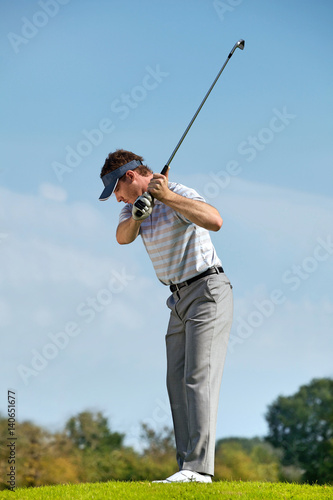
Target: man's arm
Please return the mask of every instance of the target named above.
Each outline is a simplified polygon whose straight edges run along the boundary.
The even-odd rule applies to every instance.
[[[140,229],[141,221],[135,221],[131,216],[129,218],[119,224],[117,228],[116,235],[117,242],[120,244],[128,244],[134,241],[138,235]]]
[[[222,227],[223,221],[217,209],[207,203],[197,200],[190,199],[170,191],[167,197],[163,198],[161,201],[183,215],[189,220],[195,224],[211,231],[217,231]]]
[[[168,187],[168,177],[161,174],[154,174],[148,186],[148,190],[154,197],[183,215],[192,222],[208,230],[217,231],[222,227],[223,221],[217,209],[210,205],[204,202],[187,198],[171,191]]]

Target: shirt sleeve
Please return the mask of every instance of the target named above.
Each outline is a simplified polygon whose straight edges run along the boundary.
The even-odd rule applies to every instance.
[[[192,188],[189,188],[183,185],[176,183],[173,186],[172,183],[169,187],[171,190],[180,195],[185,197],[204,202],[206,202],[206,201],[197,191]]]
[[[132,216],[132,204],[126,204],[122,209],[119,215],[119,224],[124,221],[128,219]]]
[[[175,193],[187,198],[199,201],[206,203],[206,201],[197,191],[192,188],[189,188],[183,185],[176,183],[169,183],[169,188]],[[179,218],[189,224],[192,224],[192,222],[179,212],[175,211],[175,212]]]

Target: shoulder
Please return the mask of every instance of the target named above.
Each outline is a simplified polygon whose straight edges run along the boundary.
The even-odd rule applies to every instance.
[[[185,197],[205,202],[205,199],[194,189],[186,186],[179,183],[171,182],[169,182],[168,185],[169,189],[177,194],[178,194]]]

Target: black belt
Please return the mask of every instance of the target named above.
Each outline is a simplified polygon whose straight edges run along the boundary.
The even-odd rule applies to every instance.
[[[178,284],[174,284],[170,285],[170,289],[172,293],[173,292],[177,291],[182,288],[189,285],[197,280],[209,275],[222,273],[224,272],[223,268],[219,266],[220,267],[212,267],[208,269],[202,273],[186,281],[182,282]]]

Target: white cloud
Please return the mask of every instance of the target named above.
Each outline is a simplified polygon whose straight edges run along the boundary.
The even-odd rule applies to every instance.
[[[8,327],[11,323],[13,317],[12,313],[12,309],[11,306],[8,301],[3,298],[0,297],[0,325],[3,329],[4,328]]]
[[[53,184],[47,183],[42,183],[39,187],[39,191],[43,198],[58,202],[62,202],[66,201],[68,196],[66,190],[59,186]]]
[[[43,328],[48,328],[52,329],[52,325],[55,319],[54,315],[50,307],[38,307],[37,305],[37,309],[31,310],[31,317],[32,323],[33,323]]]

